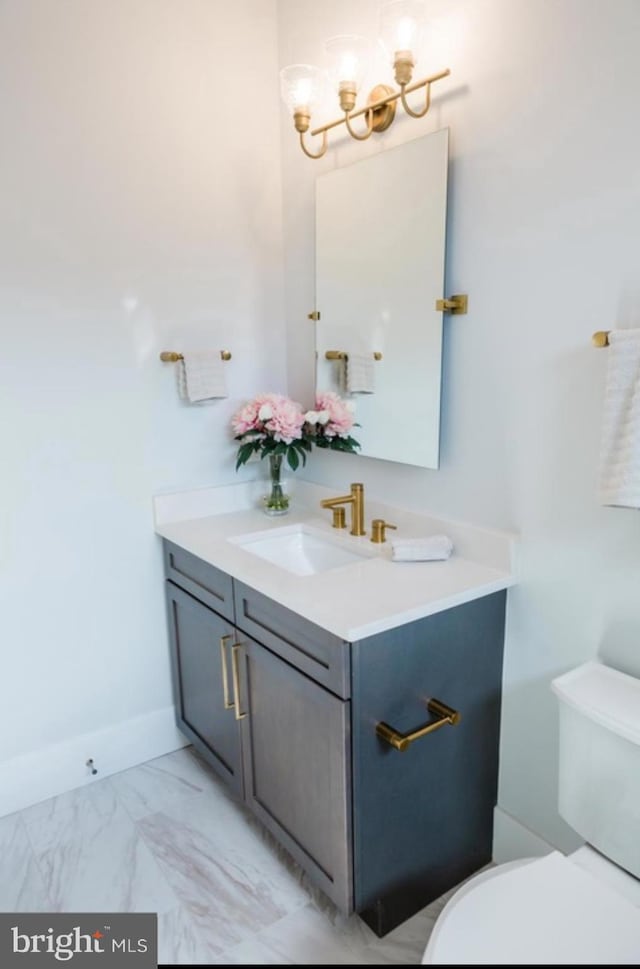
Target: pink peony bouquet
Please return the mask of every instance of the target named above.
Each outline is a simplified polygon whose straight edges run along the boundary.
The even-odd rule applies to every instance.
[[[314,410],[304,412],[301,405],[282,395],[276,394],[262,394],[245,404],[232,418],[232,426],[236,440],[240,442],[236,464],[236,470],[248,461],[255,452],[262,458],[269,455],[284,455],[293,471],[306,462],[306,458],[313,446],[353,452],[361,445],[349,434],[355,425],[352,407],[336,394],[327,392],[317,396]]]

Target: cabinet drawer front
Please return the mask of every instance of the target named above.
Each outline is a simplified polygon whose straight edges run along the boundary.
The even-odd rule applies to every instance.
[[[165,574],[167,578],[193,595],[225,617],[233,621],[233,595],[231,578],[220,570],[170,542],[165,539],[164,544]]]
[[[350,697],[350,645],[342,640],[285,608],[240,582],[234,581],[236,625],[313,679],[345,700]]]

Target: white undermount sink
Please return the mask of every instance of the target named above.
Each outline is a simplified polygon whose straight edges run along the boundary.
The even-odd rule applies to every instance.
[[[366,551],[347,548],[343,543],[349,539],[333,540],[321,531],[305,524],[298,523],[291,525],[257,532],[230,538],[230,542],[261,558],[273,563],[290,572],[301,576],[315,574],[356,562],[369,557],[371,553]]]

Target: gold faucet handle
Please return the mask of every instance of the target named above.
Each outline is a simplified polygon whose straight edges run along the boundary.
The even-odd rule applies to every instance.
[[[343,529],[346,527],[346,515],[344,506],[337,506],[332,509],[333,518],[332,523],[332,528]]]
[[[386,542],[386,530],[389,529],[397,530],[397,526],[387,522],[383,519],[372,519],[372,533],[370,541],[374,543],[382,543]]]

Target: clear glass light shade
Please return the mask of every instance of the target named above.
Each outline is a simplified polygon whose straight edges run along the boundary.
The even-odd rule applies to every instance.
[[[292,114],[301,109],[306,109],[309,113],[317,104],[322,92],[324,77],[323,72],[318,68],[312,65],[302,64],[295,64],[284,68],[280,71],[281,91],[282,100]]]
[[[363,79],[369,64],[371,50],[369,41],[364,37],[357,35],[341,35],[332,38],[325,43],[325,48],[329,62],[329,77],[332,84],[338,92],[347,85],[358,91],[362,85]]]
[[[396,54],[411,54],[414,60],[420,45],[425,10],[423,0],[387,0],[381,4],[380,13],[380,39],[392,64],[396,61]]]

